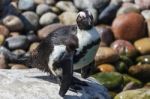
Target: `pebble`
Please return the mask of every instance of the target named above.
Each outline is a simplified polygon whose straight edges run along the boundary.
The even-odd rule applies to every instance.
[[[150,9],[150,0],[134,0],[135,4],[138,5],[139,8],[143,10],[144,9]]]
[[[50,24],[59,22],[59,20],[56,14],[55,14],[51,12],[48,12],[44,14],[40,17],[39,23],[40,25],[45,26]]]
[[[15,37],[9,37],[6,39],[6,43],[9,49],[13,50],[18,49],[27,49],[29,45],[29,42],[26,36],[20,36],[22,35]]]
[[[134,42],[134,45],[138,51],[142,54],[150,54],[150,48],[149,44],[150,42],[150,38],[146,37],[148,38],[142,38]]]
[[[8,67],[5,55],[2,53],[0,53],[0,69],[6,69]]]
[[[143,16],[137,13],[128,13],[126,14],[120,15],[116,17],[117,18],[113,21],[112,28],[113,32],[116,39],[122,39],[132,41],[134,41],[143,37],[146,35],[145,32],[145,22],[143,17],[141,17]]]
[[[38,47],[39,43],[40,42],[35,42],[31,44],[29,48],[29,52],[32,52],[33,51]]]
[[[117,16],[123,14],[134,12],[136,13],[140,13],[140,9],[133,4],[131,3],[126,3],[123,5],[122,6],[119,10],[118,9]],[[128,6],[127,7],[127,5],[128,5]]]
[[[54,5],[56,1],[56,0],[35,0],[33,1],[37,4],[42,4],[45,3],[43,4]]]
[[[12,31],[21,31],[23,29],[24,25],[20,19],[21,18],[16,17],[18,16],[11,15],[6,16],[3,20],[3,24],[8,27],[9,30]]]
[[[6,37],[9,35],[9,32],[8,28],[3,25],[0,25],[0,34]]]
[[[139,88],[141,89],[130,90],[124,91],[115,96],[115,98],[113,99],[149,99],[150,95],[150,90],[147,88]]]
[[[77,12],[77,9],[76,8],[71,1],[60,1],[56,3],[56,8],[57,6],[60,10],[65,11]]]
[[[138,64],[150,64],[150,55],[144,55],[140,56],[136,58],[136,62],[138,62]]]
[[[125,40],[116,40],[111,44],[111,48],[112,48],[118,52],[118,54],[123,55],[125,55],[131,57],[135,56],[137,53],[137,52],[136,48],[133,46],[134,45],[129,42]]]
[[[38,23],[40,22],[38,22],[39,18],[37,14],[31,11],[25,11],[24,13],[23,11],[21,18],[24,24],[24,29],[27,31],[33,30],[37,30],[39,25]]]
[[[150,10],[143,10],[141,13],[144,17],[146,21],[147,25],[148,36],[150,37]]]
[[[111,24],[113,20],[116,16],[116,14],[118,10],[121,6],[122,2],[119,0],[117,0],[121,2],[114,2],[112,1],[101,13],[98,18],[99,18],[99,22],[102,23],[107,24]]]
[[[85,9],[91,12],[93,16],[94,22],[94,24],[97,24],[98,22],[98,11],[94,8],[87,8],[89,9]]]
[[[100,45],[101,46],[108,46],[114,41],[114,37],[113,33],[111,29],[111,27],[107,26],[96,26],[96,28],[98,32],[100,35],[101,40]]]
[[[11,69],[28,69],[28,67],[24,65],[20,64],[15,64],[11,66]]]
[[[18,56],[21,56],[25,54],[27,52],[25,50],[21,49],[17,49],[13,51],[12,52],[12,53]]]
[[[111,0],[92,0],[92,3],[91,0],[73,0],[74,3],[77,8],[82,10],[85,9],[91,8],[95,8],[99,10],[101,10],[105,8],[109,3]]]
[[[76,12],[64,12],[60,15],[59,16],[60,23],[64,24],[65,25],[72,25],[76,24],[76,20],[77,14]]]
[[[32,10],[31,11],[35,9],[35,7],[34,0],[19,0],[18,3],[18,9],[23,10],[30,10],[28,11]]]
[[[150,64],[143,64],[139,65],[134,65],[130,67],[128,71],[129,73],[130,74],[135,77],[139,79],[144,82],[146,82],[150,81]]]
[[[65,26],[59,23],[53,23],[55,24],[48,25],[44,27],[38,31],[38,37],[41,39],[45,39],[43,38],[47,37],[48,34],[57,29],[63,26]]]
[[[96,64],[95,62],[96,66],[97,66],[104,63],[111,63],[117,61],[119,59],[119,55],[118,54],[114,49],[107,47],[99,47],[99,48],[95,57],[95,60]]]
[[[9,36],[16,37],[20,35],[20,33],[18,32],[10,32]]]
[[[36,13],[40,16],[44,14],[45,14],[45,13],[50,11],[50,9],[49,5],[45,4],[39,4],[36,9]]]
[[[95,78],[97,78],[95,79],[107,88],[112,90],[113,89],[117,88],[121,86],[123,82],[123,77],[120,73],[114,72],[102,72],[98,73],[94,75],[91,75]]]
[[[114,66],[110,64],[102,64],[97,67],[98,68],[100,72],[114,72],[115,70]]]
[[[0,45],[2,45],[5,40],[5,39],[4,35],[1,35],[0,33]]]

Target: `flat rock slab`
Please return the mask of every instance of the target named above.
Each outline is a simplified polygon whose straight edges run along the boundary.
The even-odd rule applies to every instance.
[[[36,69],[15,70],[7,70],[1,69],[0,72],[0,99],[62,99],[62,97],[60,97],[58,93],[60,88],[55,79],[48,74],[40,71]],[[107,91],[103,86],[98,84],[93,78],[88,78],[88,79],[84,81],[88,82],[89,86],[85,86],[81,88],[83,89],[77,92],[73,92],[69,90],[68,91],[63,99],[110,99],[109,95]],[[75,74],[75,76],[76,76],[82,80],[85,80],[81,78],[79,74]]]

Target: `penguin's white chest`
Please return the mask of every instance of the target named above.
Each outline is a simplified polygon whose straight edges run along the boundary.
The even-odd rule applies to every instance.
[[[76,55],[79,55],[84,53],[84,55],[81,57],[80,58],[78,62],[74,64],[74,70],[82,68],[87,65],[91,63],[93,60],[99,47],[99,43],[95,44],[94,43],[100,39],[100,37],[98,33],[94,27],[93,29],[92,29],[88,31],[80,31],[77,35],[79,42],[79,48],[77,50]],[[85,50],[85,53],[84,52]]]

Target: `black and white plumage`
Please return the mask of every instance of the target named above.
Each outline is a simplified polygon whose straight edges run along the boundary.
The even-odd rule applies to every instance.
[[[90,65],[94,65],[94,58],[100,43],[100,37],[93,25],[93,18],[92,14],[88,11],[82,11],[78,13],[76,21],[77,21],[77,25],[65,26],[58,29],[57,29],[48,35],[40,44],[37,49],[33,52],[31,56],[28,60],[28,65],[30,65],[44,71],[49,72],[52,74],[60,80],[60,88],[59,95],[64,96],[67,91],[72,84],[73,80],[73,70],[77,70],[87,66],[90,64]]]

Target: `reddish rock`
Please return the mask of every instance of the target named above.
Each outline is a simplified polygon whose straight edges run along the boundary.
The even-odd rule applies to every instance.
[[[118,39],[122,39],[132,41],[134,41],[145,36],[146,32],[145,34],[145,22],[143,17],[141,17],[143,16],[137,13],[126,13],[128,14],[124,14],[116,17],[117,18],[113,21],[112,28],[112,29],[114,33],[115,38]]]
[[[5,36],[5,37],[9,35],[9,31],[5,26],[1,25],[0,26],[0,34]]]
[[[118,52],[119,54],[123,54],[124,56],[124,54],[128,56],[132,56],[136,55],[137,51],[135,47],[129,42],[125,40],[118,40],[114,41],[111,45],[111,49],[112,48]]]
[[[62,27],[64,25],[57,23],[49,25],[48,25],[44,27],[40,30],[38,31],[38,35],[40,39],[44,39],[47,35],[58,28]]]

